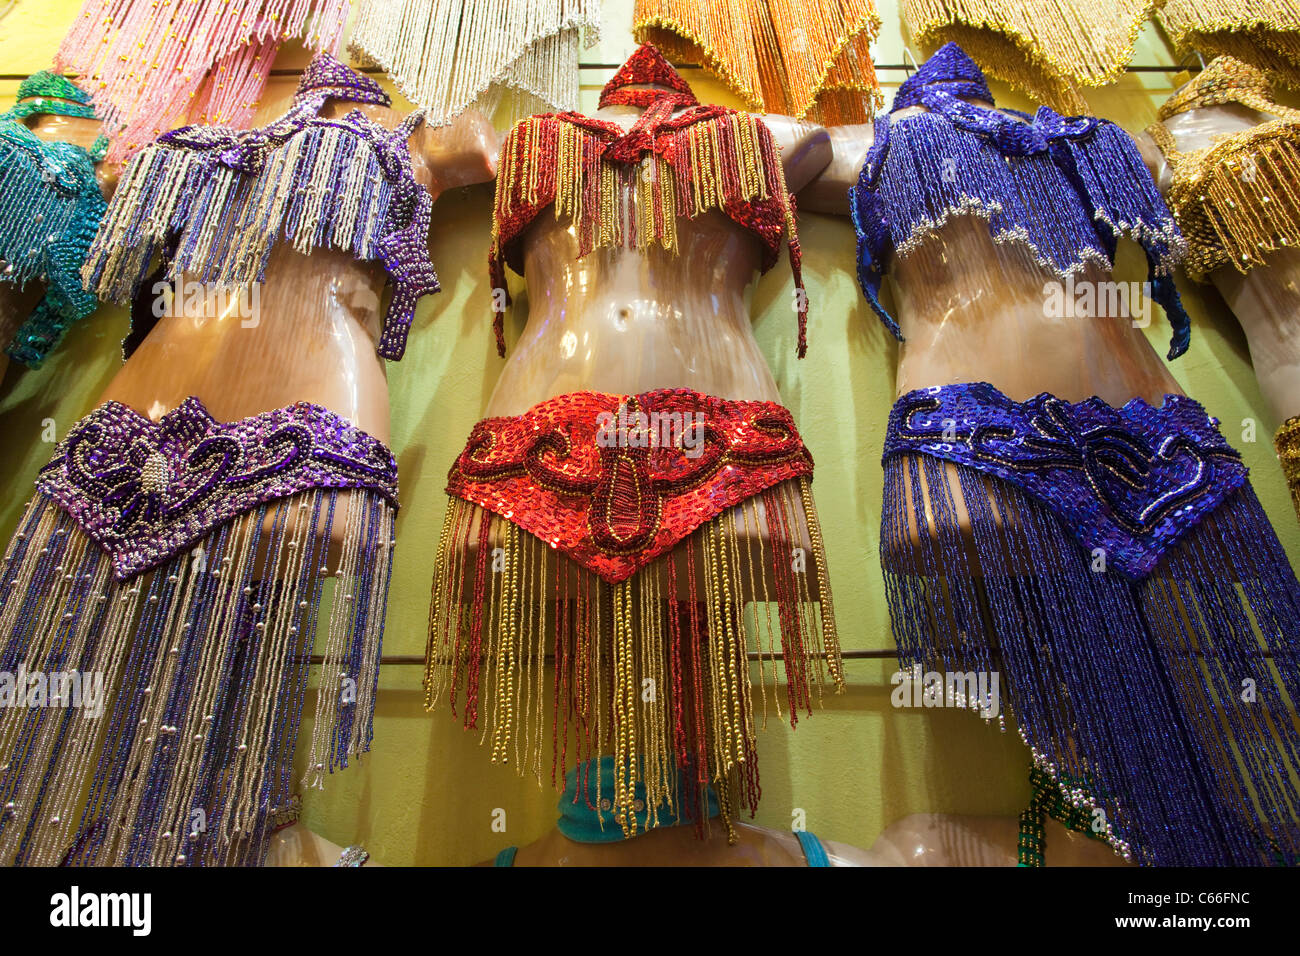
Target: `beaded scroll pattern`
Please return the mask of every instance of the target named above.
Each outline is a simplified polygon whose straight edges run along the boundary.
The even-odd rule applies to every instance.
[[[700,793],[714,783],[725,821],[759,800],[755,727],[774,703],[778,717],[810,712],[827,678],[838,691],[844,684],[822,538],[810,490],[811,463],[786,410],[769,403],[724,401],[687,390],[664,390],[632,396],[579,393],[550,400],[517,418],[481,422],[448,479],[452,497],[435,564],[426,677],[426,707],[446,699],[468,727],[477,727],[482,707],[494,757],[542,777],[546,702],[551,696],[551,783],[563,776],[572,745],[579,761],[612,754],[615,778],[614,814],[627,833],[636,833],[635,793],[643,783],[651,820],[681,793]],[[692,414],[700,454],[653,439],[655,415]],[[785,706],[766,684],[777,675],[775,651],[778,638],[786,681]],[[759,649],[759,690],[751,689],[750,640]],[[541,659],[554,653],[553,687],[547,695]],[[600,413],[635,422],[598,432]],[[638,700],[647,685],[659,689],[649,707]]]

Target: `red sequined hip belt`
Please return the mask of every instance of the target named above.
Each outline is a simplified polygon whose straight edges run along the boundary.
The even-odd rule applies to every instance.
[[[482,693],[488,694],[493,758],[541,772],[544,723],[552,728],[552,780],[562,779],[569,743],[577,743],[579,760],[614,754],[620,793],[631,802],[635,784],[644,783],[652,806],[670,799],[677,769],[690,768],[695,784],[717,786],[725,820],[738,805],[756,806],[758,795],[753,709],[769,707],[766,677],[783,661],[786,693],[770,695],[776,713],[795,722],[827,681],[842,689],[841,664],[822,541],[810,488],[813,463],[788,411],[775,403],[724,400],[685,389],[663,389],[634,396],[580,392],[549,399],[519,416],[480,421],[449,473],[449,507],[435,566],[426,679],[426,707],[445,697],[475,727]],[[554,662],[553,718],[546,716],[539,670],[545,657]],[[614,816],[635,831],[635,817],[616,800]],[[762,689],[751,692],[750,663],[757,660]]]

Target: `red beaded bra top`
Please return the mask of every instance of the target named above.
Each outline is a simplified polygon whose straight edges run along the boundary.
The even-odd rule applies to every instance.
[[[787,247],[797,290],[798,356],[806,352],[806,296],[803,291],[793,195],[787,190],[779,149],[760,117],[725,107],[699,105],[687,84],[652,45],[643,44],[603,90],[599,105],[641,105],[647,109],[631,129],[573,112],[537,114],[516,124],[503,143],[497,181],[489,266],[493,289],[506,290],[505,266],[523,275],[522,254],[517,242],[541,211],[554,204],[557,218],[568,218],[578,226],[579,258],[602,246],[644,250],[655,244],[670,252],[677,252],[676,223],[679,215],[690,219],[710,210],[718,210],[759,239],[763,247],[762,272],[776,265],[783,242]],[[503,313],[498,310],[493,321],[499,354],[505,355]]]

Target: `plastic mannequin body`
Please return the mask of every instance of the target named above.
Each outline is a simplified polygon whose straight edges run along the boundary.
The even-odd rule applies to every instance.
[[[99,401],[116,400],[156,420],[190,396],[197,396],[217,420],[230,421],[303,401],[321,404],[381,441],[389,440],[389,409],[384,360],[375,352],[383,318],[381,305],[385,276],[380,264],[356,262],[349,252],[319,249],[306,256],[282,242],[274,247],[257,300],[251,315],[240,315],[240,296],[227,296],[225,312],[191,309],[189,314],[164,314],[109,385]],[[436,198],[445,189],[491,180],[499,141],[488,121],[477,113],[466,113],[454,125],[436,130],[419,127],[409,141],[415,178]],[[327,102],[322,114],[335,118],[357,109],[390,130],[396,128],[403,116],[389,108],[336,101]],[[342,543],[343,521],[334,522],[334,550]]]
[[[1285,248],[1267,256],[1267,263],[1243,273],[1231,266],[1220,267],[1208,276],[1243,328],[1259,386],[1273,419],[1269,427],[1274,428],[1287,419],[1300,413],[1300,251]],[[1272,118],[1268,114],[1234,103],[1190,110],[1170,117],[1163,124],[1173,137],[1179,151],[1185,153],[1212,146],[1218,138],[1252,128]],[[1172,170],[1149,134],[1144,131],[1138,140],[1149,169],[1163,193],[1172,185]]]
[[[99,120],[55,114],[33,114],[22,121],[38,138],[51,142],[67,142],[89,150],[103,131]],[[31,282],[25,289],[19,290],[8,284],[0,286],[0,344],[8,343],[45,294],[43,283]],[[96,175],[105,199],[110,199],[116,187],[120,168],[114,164],[99,162],[96,166]],[[25,98],[18,103],[42,101],[72,103],[62,98],[42,96]],[[9,357],[0,351],[0,380],[5,376],[9,362]]]
[[[270,867],[332,867],[338,863],[344,848],[314,832],[298,821],[272,833],[264,865]],[[373,861],[368,859],[362,866],[378,866]]]
[[[1016,866],[1019,825],[1015,817],[980,816],[945,814],[913,814],[896,821],[885,829],[873,844],[870,852],[879,860],[879,865],[931,867],[938,866]],[[1044,829],[1044,866],[1130,866],[1102,842],[1068,829],[1055,820],[1047,819]]]
[[[741,823],[734,824],[738,839],[736,845],[728,845],[724,827],[715,819],[706,839],[699,839],[693,826],[660,826],[639,834],[632,839],[606,843],[583,843],[569,839],[557,828],[535,841],[519,848],[513,866],[641,867],[670,866],[779,866],[798,867],[807,865],[806,857],[794,834]],[[867,866],[884,865],[874,852],[835,842],[822,840],[831,866]],[[611,819],[606,825],[618,826]],[[479,865],[491,866],[489,861]]]
[[[994,242],[985,221],[969,215],[950,219],[908,256],[892,258],[887,267],[897,318],[905,340],[899,344],[896,396],[927,386],[984,381],[1021,402],[1045,392],[1074,403],[1096,396],[1117,407],[1137,396],[1158,405],[1166,394],[1181,394],[1181,389],[1128,313],[1084,318],[1051,314],[1047,286],[1059,284],[1057,277],[1034,262],[1022,245]],[[847,191],[856,181],[872,139],[870,125],[837,129],[834,161],[801,197],[801,209],[848,215]],[[970,521],[953,466],[945,466],[961,529],[969,535]],[[1091,265],[1075,278],[1075,286],[1111,281],[1110,272]],[[891,115],[891,123],[925,110],[918,105]],[[921,540],[909,507],[910,540],[918,547]],[[905,564],[911,555],[885,555],[887,561]],[[990,102],[967,100],[990,109]]]
[[[516,415],[549,398],[582,390],[632,395],[658,388],[688,388],[724,399],[781,402],[778,388],[753,335],[751,313],[752,289],[760,270],[761,248],[757,238],[720,213],[711,211],[694,219],[678,218],[676,255],[654,246],[644,252],[625,248],[599,248],[579,260],[576,227],[543,210],[522,237],[528,308],[527,320],[485,408],[485,417]],[[795,193],[821,171],[832,156],[829,136],[823,128],[782,116],[763,116],[780,150],[788,189]],[[591,115],[630,130],[644,110],[632,106],[608,106]],[[754,531],[740,535],[739,546],[756,555],[769,546],[765,514]],[[808,529],[800,518],[795,545],[812,548]],[[818,598],[816,575],[808,575],[811,600]],[[477,534],[470,531],[471,551],[477,551]],[[546,549],[537,547],[538,561],[547,561]]]

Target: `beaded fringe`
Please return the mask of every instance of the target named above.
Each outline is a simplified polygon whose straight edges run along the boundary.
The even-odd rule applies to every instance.
[[[803,3],[790,0],[743,0],[737,3],[697,3],[686,0],[636,0],[632,27],[638,42],[651,42],[673,60],[700,63],[727,85],[751,110],[789,115],[831,125],[866,122],[884,101],[872,63],[870,47],[882,24],[871,0],[817,0]]]
[[[103,677],[107,700],[99,718],[71,707],[0,707],[0,863],[7,865],[260,865],[278,811],[292,800],[293,757],[307,688],[309,663],[323,602],[329,619],[304,785],[320,787],[324,776],[369,749],[393,542],[394,510],[381,496],[351,491],[336,514],[336,491],[315,491],[283,499],[215,529],[199,545],[140,578],[114,581],[109,557],[79,531],[73,519],[43,494],[32,500],[4,559],[5,587],[0,601],[0,669],[11,674],[72,672]],[[325,593],[330,530],[336,519],[344,524],[345,540],[331,595]]]
[[[797,289],[803,287],[794,210],[777,147],[760,117],[738,111],[728,113],[655,134],[657,139],[672,138],[669,148],[650,152],[635,164],[619,164],[606,160],[607,136],[552,115],[531,116],[513,127],[503,143],[498,171],[489,262],[493,288],[506,289],[502,228],[551,200],[556,219],[569,218],[576,224],[580,258],[600,247],[622,247],[643,251],[656,244],[671,253],[677,253],[677,217],[694,218],[712,209],[733,215],[751,202],[775,200],[780,207],[780,223],[760,222],[765,229],[783,225]],[[800,358],[806,351],[806,295],[798,299]],[[499,353],[505,355],[503,311],[498,310],[493,319]]]
[[[230,288],[262,281],[273,245],[283,237],[300,253],[327,247],[349,252],[359,259],[381,259],[379,244],[394,195],[392,180],[373,144],[352,132],[329,124],[310,125],[292,136],[282,148],[269,151],[264,164],[252,175],[214,161],[215,153],[156,144],[139,153],[127,167],[81,273],[86,286],[104,298],[125,305],[150,272],[155,256],[166,256],[177,243],[164,275],[172,282],[185,273],[188,279]]]
[[[1124,856],[1154,865],[1254,865],[1300,861],[1300,730],[1295,721],[1296,694],[1300,687],[1300,587],[1253,491],[1245,485],[1172,548],[1149,577],[1137,583],[1099,565],[1046,507],[1003,480],[926,456],[898,456],[886,460],[881,545],[888,600],[901,664],[951,672],[1006,670],[1001,686],[1009,689],[1002,711],[1012,713],[1037,765],[1058,782],[1089,780],[1092,792],[1071,787],[1066,794],[1076,807],[1104,811],[1102,837]]]
[[[55,68],[78,74],[113,141],[107,159],[118,163],[174,125],[182,117],[206,125],[244,126],[251,118],[264,89],[279,45],[285,39],[299,39],[310,49],[338,53],[351,0],[224,0],[220,3],[160,3],[155,0],[87,0],[56,53]]]
[[[1300,518],[1300,416],[1292,416],[1280,426],[1274,438],[1274,444],[1282,470],[1286,478],[1297,517]]]
[[[517,0],[504,4],[496,0],[363,0],[349,45],[350,53],[373,61],[388,73],[406,98],[428,112],[430,124],[444,125],[472,106],[492,117],[506,93],[514,93],[510,107],[510,122],[534,112],[577,109],[579,88],[578,58],[583,36],[587,47],[597,42],[600,23],[600,0]]]
[[[1068,116],[1092,113],[1078,86],[1103,86],[1116,81],[1132,58],[1138,34],[1164,0],[1119,0],[1105,5],[1083,0],[902,0],[900,11],[911,35],[928,52],[949,41],[956,42],[988,73],[1029,94],[1034,99]]]
[[[70,161],[67,153],[45,156],[45,147],[24,129],[0,136],[0,282],[21,289],[34,279],[46,284],[46,294],[5,349],[10,356],[30,367],[37,368],[72,323],[92,313],[97,305],[96,297],[82,289],[78,271],[106,206],[88,158],[85,170],[69,169],[59,178],[48,169]],[[60,143],[57,148],[70,152],[76,148]]]
[[[1196,164],[1202,172],[1194,177],[1177,177],[1168,195],[1169,206],[1176,212],[1190,248],[1185,268],[1190,278],[1203,283],[1214,270],[1231,263],[1241,274],[1265,263],[1271,252],[1300,246],[1300,125],[1293,119],[1274,120],[1211,148]]]
[[[1212,55],[1226,54],[1259,67],[1288,86],[1300,88],[1300,0],[1168,0],[1159,14],[1159,21],[1181,55],[1187,56],[1194,50],[1202,52],[1208,60]]]
[[[453,497],[441,537],[434,577],[426,668],[426,709],[446,698],[468,728],[478,728],[483,696],[488,696],[481,741],[491,741],[492,759],[543,778],[546,725],[551,724],[551,782],[562,782],[574,743],[576,762],[612,754],[617,774],[614,813],[629,834],[637,828],[631,808],[635,786],[644,783],[652,827],[660,807],[676,808],[678,768],[694,776],[693,794],[714,783],[728,827],[740,807],[755,811],[760,795],[756,757],[756,710],[795,722],[821,698],[828,676],[837,693],[843,690],[842,665],[824,553],[807,478],[780,484],[704,524],[680,546],[621,583],[608,583],[502,517]],[[778,634],[786,684],[785,705],[776,692]],[[754,694],[747,654],[751,641],[758,655],[759,688]],[[553,676],[548,696],[541,662],[553,652]],[[769,541],[753,547],[765,517]],[[812,553],[795,548],[805,527]]]

